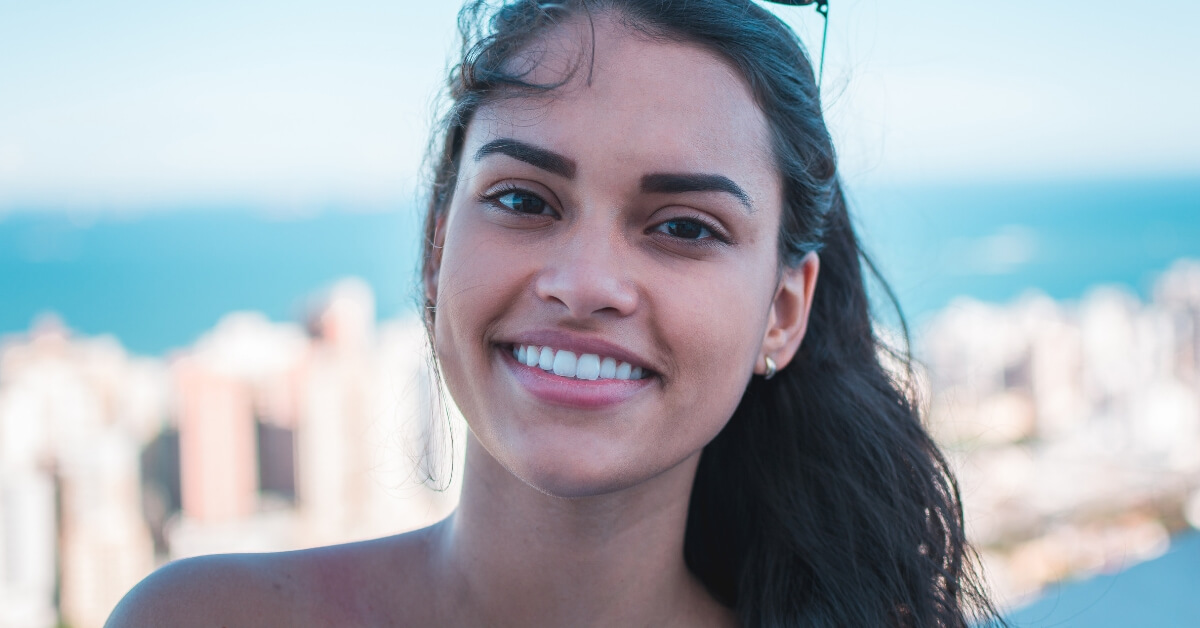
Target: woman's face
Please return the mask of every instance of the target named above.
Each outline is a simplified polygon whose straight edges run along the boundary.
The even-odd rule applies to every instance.
[[[544,492],[565,497],[601,494],[637,484],[695,456],[727,423],[764,351],[778,293],[776,246],[782,195],[765,119],[737,72],[713,54],[691,45],[651,42],[597,16],[594,66],[585,59],[569,82],[546,97],[500,100],[478,111],[467,132],[451,206],[436,236],[441,243],[427,287],[436,304],[435,346],[448,387],[482,446],[511,473]],[[532,82],[554,82],[577,58],[591,30],[567,24],[545,40]]]

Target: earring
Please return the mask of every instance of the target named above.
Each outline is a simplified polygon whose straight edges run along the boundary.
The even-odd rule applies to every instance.
[[[777,367],[775,361],[769,356],[764,357],[765,365],[764,379],[769,380],[773,378],[777,372]]]

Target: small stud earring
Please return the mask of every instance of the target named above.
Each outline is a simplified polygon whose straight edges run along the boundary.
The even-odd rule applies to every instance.
[[[776,364],[772,358],[768,356],[764,357],[765,365],[764,379],[769,380],[773,378],[777,372],[777,368]]]

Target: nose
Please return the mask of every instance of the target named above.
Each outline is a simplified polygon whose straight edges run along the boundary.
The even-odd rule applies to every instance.
[[[620,235],[599,235],[593,230],[580,230],[567,237],[552,249],[554,253],[546,257],[544,266],[536,279],[534,288],[538,297],[544,301],[557,304],[565,308],[570,317],[580,319],[606,314],[617,316],[627,316],[633,313],[638,304],[638,291],[635,283],[629,275],[629,257],[631,252],[623,249]]]

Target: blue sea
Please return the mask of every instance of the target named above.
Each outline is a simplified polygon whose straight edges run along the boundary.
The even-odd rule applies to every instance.
[[[1166,555],[1116,573],[1096,576],[1089,579],[1050,586],[1037,601],[1008,614],[1006,618],[1014,628],[1194,628],[1200,624],[1200,534],[1194,533],[1175,539]]]
[[[376,291],[380,318],[414,312],[417,256],[421,236],[419,210],[413,206],[368,214],[346,206],[300,215],[280,215],[249,207],[206,207],[130,212],[13,210],[0,214],[0,335],[27,330],[40,313],[56,312],[70,328],[85,334],[113,334],[134,353],[159,354],[189,344],[231,310],[256,309],[276,320],[300,320],[311,295],[342,276],[355,275],[366,279]],[[1096,284],[1120,284],[1145,297],[1155,277],[1179,257],[1200,258],[1200,179],[1179,180],[875,187],[850,191],[852,208],[864,245],[893,287],[910,322],[917,323],[959,295],[1005,303],[1032,289],[1059,299],[1076,299]]]

